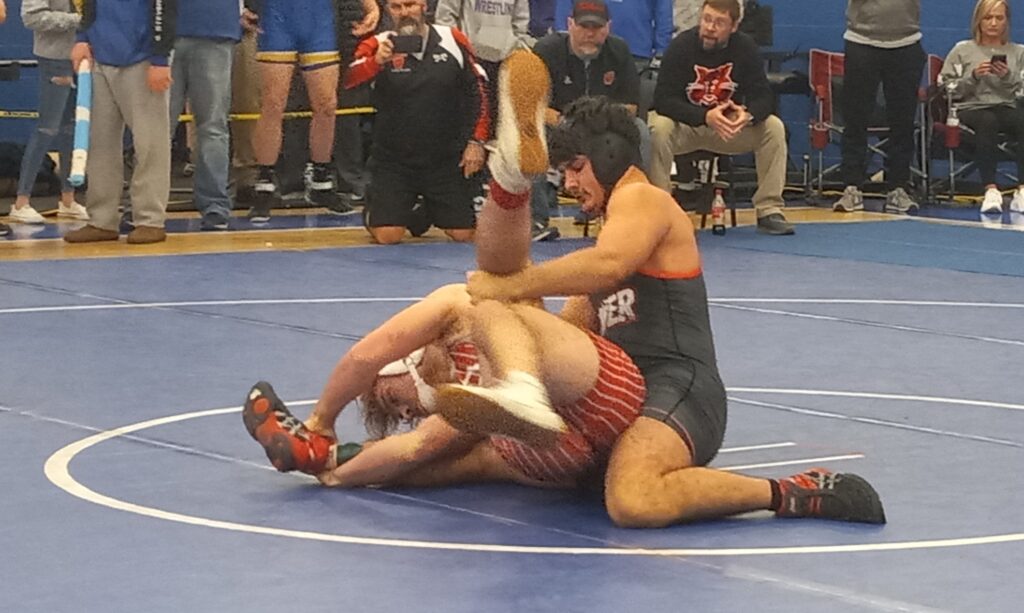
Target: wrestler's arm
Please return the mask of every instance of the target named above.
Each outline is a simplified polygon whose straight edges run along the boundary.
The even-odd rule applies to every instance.
[[[469,293],[476,299],[513,300],[558,295],[574,296],[591,294],[612,287],[636,271],[649,260],[671,225],[657,195],[665,193],[646,184],[639,183],[625,185],[616,190],[609,202],[604,225],[594,246],[576,251],[561,257],[531,266],[515,274],[500,277],[483,273],[473,273],[468,282]],[[645,193],[646,190],[656,190],[659,194]]]
[[[429,416],[417,425],[415,429],[409,432],[390,436],[368,444],[352,459],[331,470],[317,476],[324,486],[348,488],[387,484],[430,461],[449,455],[467,452],[480,440],[479,436],[463,433],[450,426],[441,416]]]
[[[336,364],[314,409],[306,424],[312,431],[333,435],[333,425],[338,415],[345,406],[370,389],[380,369],[391,362],[403,358],[413,351],[443,336],[457,319],[461,308],[469,306],[470,302],[464,284],[451,284],[437,289],[422,300],[402,310],[361,339]]]

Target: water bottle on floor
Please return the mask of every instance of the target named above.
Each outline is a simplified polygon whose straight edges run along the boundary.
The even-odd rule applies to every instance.
[[[713,235],[723,235],[726,233],[725,218],[726,205],[723,196],[722,189],[716,187],[714,198],[711,205],[712,231]]]

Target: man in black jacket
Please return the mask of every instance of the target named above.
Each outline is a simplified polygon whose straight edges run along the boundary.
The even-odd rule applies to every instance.
[[[544,62],[550,75],[552,90],[545,121],[549,127],[558,123],[562,112],[569,103],[585,96],[603,96],[616,103],[624,105],[632,116],[636,117],[640,94],[640,84],[633,56],[625,40],[610,33],[611,23],[609,12],[604,0],[577,0],[568,21],[568,32],[553,32],[538,40],[533,50]],[[534,221],[535,240],[544,240],[558,229],[548,228],[549,210],[557,204],[557,184],[561,181],[557,172],[551,171],[551,178],[539,177],[534,183],[531,199]],[[636,119],[640,140],[642,167],[647,170],[650,151],[650,135],[645,120]]]
[[[727,155],[754,152],[758,184],[753,200],[757,215],[758,232],[776,235],[793,234],[793,226],[787,222],[782,212],[785,205],[782,195],[785,182],[787,148],[783,122],[771,113],[773,98],[756,44],[748,35],[737,31],[742,15],[742,4],[737,0],[703,0],[700,25],[675,37],[664,56],[655,93],[654,108],[648,119],[652,137],[652,152],[649,176],[653,185],[670,190],[670,171],[674,156],[698,150],[706,150]]]
[[[386,7],[395,29],[362,40],[343,81],[346,89],[373,82],[372,102],[376,110],[372,148],[373,170],[363,217],[374,240],[385,245],[402,241],[410,224],[417,225],[417,209],[426,214],[427,223],[443,229],[451,239],[465,243],[473,240],[475,221],[473,202],[480,183],[469,178],[482,168],[486,156],[483,144],[490,134],[485,77],[464,34],[457,29],[425,23],[425,0],[389,0]],[[414,41],[415,48],[396,48],[396,44]]]

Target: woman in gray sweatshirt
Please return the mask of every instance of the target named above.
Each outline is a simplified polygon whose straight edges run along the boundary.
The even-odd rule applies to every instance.
[[[33,31],[33,53],[37,57],[40,87],[37,125],[26,146],[21,165],[16,200],[9,214],[10,220],[21,223],[42,224],[45,219],[29,204],[33,187],[42,162],[55,140],[60,157],[61,195],[57,216],[87,221],[88,215],[84,207],[74,201],[74,190],[68,181],[74,129],[75,100],[70,52],[75,40],[75,32],[80,22],[80,16],[73,11],[72,0],[22,0],[21,13],[23,24]]]
[[[981,213],[1002,214],[1003,197],[996,184],[996,168],[999,152],[1000,133],[1009,134],[1018,145],[1016,149],[1017,172],[1024,182],[1024,114],[1016,102],[1024,86],[1024,47],[1009,42],[1010,22],[1010,7],[1006,0],[978,0],[971,21],[972,39],[959,42],[947,56],[939,79],[952,98],[961,123],[975,131],[974,155],[985,190]],[[1024,213],[1024,183],[1018,185],[1011,202],[1011,210]]]

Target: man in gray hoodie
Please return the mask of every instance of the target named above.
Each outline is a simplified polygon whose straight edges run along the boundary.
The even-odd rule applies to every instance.
[[[885,210],[906,214],[919,206],[906,192],[914,150],[913,130],[918,87],[926,56],[920,42],[920,0],[848,0],[845,40],[845,78],[840,103],[845,123],[842,142],[842,177],[846,185],[843,195],[834,205],[834,211],[851,212],[863,209],[863,196],[860,187],[866,176],[866,152],[868,122],[875,111],[878,86],[882,84],[890,143],[884,176],[890,188],[886,198]]]
[[[532,48],[534,40],[529,34],[530,13],[528,0],[438,0],[435,16],[435,23],[460,29],[469,39],[481,67],[485,70],[490,84],[488,95],[492,117],[496,117],[495,98],[498,70],[501,63],[516,48]]]

